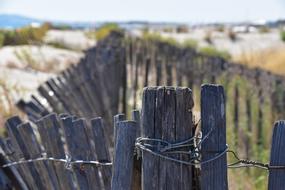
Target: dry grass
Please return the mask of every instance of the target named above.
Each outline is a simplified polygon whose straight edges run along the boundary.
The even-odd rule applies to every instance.
[[[3,136],[5,132],[4,125],[6,120],[10,117],[15,115],[19,115],[23,116],[23,114],[18,110],[14,104],[13,95],[14,94],[18,94],[18,92],[20,89],[16,86],[11,86],[6,82],[4,80],[0,80],[0,136]]]
[[[234,60],[243,64],[245,64],[249,66],[250,67],[259,67],[277,74],[285,75],[285,47],[281,48],[269,49],[256,52],[248,52],[244,53],[241,55],[234,57]]]

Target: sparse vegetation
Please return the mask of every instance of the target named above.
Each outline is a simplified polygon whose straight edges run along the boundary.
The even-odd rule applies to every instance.
[[[16,86],[14,85],[12,86],[7,83],[6,80],[0,79],[0,120],[0,136],[3,136],[5,132],[4,124],[7,118],[12,117],[12,116],[17,114],[18,115],[23,115],[16,107],[15,105],[14,107],[13,96],[12,98],[13,93],[20,91],[20,89]]]
[[[219,32],[224,32],[225,30],[225,26],[224,25],[221,25],[217,26],[216,30]]]
[[[178,26],[176,30],[177,33],[188,33],[189,31],[189,29],[187,25],[180,25],[182,26]]]
[[[259,33],[269,33],[270,32],[270,28],[267,26],[263,26],[259,28]]]
[[[206,32],[204,39],[208,44],[213,44],[212,36],[212,32],[211,31],[207,31],[209,32]]]
[[[0,35],[2,39],[2,45],[21,45],[35,43],[41,43],[47,31],[49,30],[50,26],[47,22],[40,27],[38,28],[30,27],[30,26],[15,30],[2,30],[0,31]]]
[[[229,30],[227,34],[230,40],[234,42],[237,40],[237,35],[233,30]]]
[[[284,43],[285,41],[285,30],[282,30],[280,33],[281,39]]]
[[[224,50],[224,51],[219,50],[211,46],[206,46],[208,47],[204,47],[199,50],[202,53],[208,56],[213,56],[220,57],[226,60],[229,60],[231,57],[230,53]]]
[[[284,66],[285,56],[284,52],[285,50],[284,48],[275,48],[273,49],[269,49],[261,51],[249,52],[245,52],[241,55],[234,57],[234,60],[242,64],[245,64],[251,67],[257,67],[271,71],[275,73],[285,75],[285,70]]]
[[[103,39],[109,35],[111,33],[109,32],[116,31],[120,31],[123,29],[119,29],[121,28],[115,23],[107,23],[109,24],[105,24],[101,26],[101,27],[96,30],[95,35],[96,40],[98,40],[98,41]]]
[[[198,42],[196,40],[192,39],[189,39],[185,40],[182,44],[182,46],[186,48],[190,48],[197,49],[198,45]]]

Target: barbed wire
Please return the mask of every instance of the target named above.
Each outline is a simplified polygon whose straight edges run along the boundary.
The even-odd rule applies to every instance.
[[[141,155],[140,151],[145,151],[161,158],[181,164],[196,166],[200,166],[207,163],[212,162],[229,153],[233,155],[236,161],[227,165],[227,168],[233,169],[240,168],[252,168],[250,167],[258,168],[266,170],[279,169],[285,169],[285,166],[273,166],[267,163],[258,162],[258,161],[244,159],[240,159],[235,151],[229,149],[227,143],[224,150],[218,151],[203,151],[201,148],[202,143],[207,139],[208,139],[211,134],[214,130],[212,127],[207,134],[202,138],[202,133],[196,136],[194,136],[184,141],[177,143],[170,143],[164,140],[158,139],[149,138],[141,137],[136,140],[136,148],[139,156]],[[217,154],[207,160],[201,160],[203,153],[210,153]],[[178,154],[178,156],[168,156],[171,154]],[[188,157],[183,157],[184,154]],[[187,148],[187,150],[182,150]]]
[[[165,140],[152,138],[142,137],[137,137],[135,144],[135,150],[137,157],[142,157],[141,153],[145,151],[155,156],[171,161],[181,164],[195,166],[200,166],[207,163],[212,162],[216,160],[229,153],[236,159],[236,161],[227,165],[227,167],[231,169],[240,168],[248,168],[253,167],[267,170],[278,169],[285,169],[285,166],[273,166],[269,164],[251,160],[244,159],[240,159],[235,151],[229,149],[229,146],[226,144],[224,149],[219,151],[206,151],[202,150],[202,144],[211,134],[215,130],[212,127],[203,138],[201,130],[197,135],[190,138],[180,142],[176,143],[171,143]],[[74,165],[79,165],[112,166],[112,162],[108,161],[93,161],[77,160],[73,160],[71,156],[67,155],[65,159],[49,157],[42,155],[42,157],[33,159],[21,159],[17,161],[2,165],[1,167],[4,168],[13,166],[23,164],[42,161],[48,161],[59,162],[64,163],[65,169],[72,169]],[[206,160],[201,160],[203,153],[208,153],[215,154],[214,156]]]
[[[13,166],[17,165],[30,163],[42,161],[48,161],[59,162],[64,163],[65,168],[70,170],[71,169],[72,169],[74,165],[87,165],[104,166],[112,166],[112,162],[106,161],[94,161],[76,160],[72,160],[71,156],[67,155],[66,154],[66,158],[64,159],[49,157],[41,157],[33,159],[21,159],[18,161],[17,161],[2,165],[1,167],[4,168]]]

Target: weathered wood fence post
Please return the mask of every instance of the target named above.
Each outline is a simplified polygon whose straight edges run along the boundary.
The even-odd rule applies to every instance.
[[[279,121],[275,123],[274,128],[272,139],[272,143],[270,159],[270,166],[284,166],[285,164],[285,156],[284,152],[285,148],[285,121]],[[270,169],[269,171],[269,175],[268,190],[277,190],[284,189],[285,185],[285,179],[284,181],[285,174],[285,170],[283,169]]]
[[[112,190],[131,190],[132,186],[132,182],[133,176],[132,178],[133,170],[133,160],[135,144],[137,125],[138,124],[134,121],[120,121],[122,122],[118,122],[117,131],[117,138],[115,146],[115,155],[116,155],[113,162],[113,171],[111,187]]]
[[[192,130],[193,126],[192,119],[192,110],[193,104],[192,93],[189,88],[159,87],[149,87],[144,89],[143,97],[142,120],[142,133],[143,137],[161,139],[170,142],[170,143],[181,142],[192,137]],[[189,166],[174,162],[155,156],[143,150],[142,155],[142,190],[161,189],[179,189],[183,190],[192,188],[192,168]],[[182,159],[178,155],[171,158]],[[155,147],[153,151],[159,151]],[[183,160],[191,159],[186,157]]]
[[[202,144],[202,162],[215,158],[219,154],[225,151],[226,147],[226,124],[225,99],[224,90],[222,86],[216,85],[203,85],[201,91],[201,125],[203,137],[205,139]],[[227,158],[225,154],[214,160],[201,165],[201,190],[228,190],[227,171]]]

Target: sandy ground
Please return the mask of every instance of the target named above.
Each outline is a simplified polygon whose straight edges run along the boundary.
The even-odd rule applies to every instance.
[[[8,92],[12,94],[14,100],[16,101],[22,97],[28,99],[30,95],[36,93],[36,88],[50,77],[63,70],[67,68],[69,65],[77,63],[83,55],[83,53],[71,51],[69,50],[59,49],[49,46],[37,46],[31,45],[29,46],[7,46],[0,49],[0,82],[2,82],[10,92]]]
[[[214,31],[211,32],[212,39],[213,45],[220,50],[224,50],[228,51],[231,55],[236,56],[244,53],[245,52],[254,52],[267,49],[276,48],[285,48],[285,43],[281,41],[279,31],[277,30],[273,30],[269,33],[261,33],[257,32],[251,33],[237,33],[237,41],[231,41],[226,33]],[[179,34],[175,33],[160,33],[165,37],[171,37],[177,39],[180,43],[187,39],[193,39],[197,41],[200,48],[209,45],[204,39],[208,31],[204,29],[196,29],[186,33]]]
[[[87,38],[83,31],[67,31],[55,30],[51,30],[49,31],[48,31],[46,36],[45,38],[45,42],[48,43],[59,43],[71,49],[78,50],[84,50],[89,48],[95,45],[95,40],[90,40],[92,39]]]
[[[83,55],[82,51],[77,50],[83,50],[95,45],[95,41],[88,39],[83,31],[64,31],[52,30],[47,33],[47,35],[44,42],[55,42],[63,44],[69,47],[69,49],[76,49],[76,51],[56,48],[47,45],[39,46],[32,45],[26,46],[8,46],[0,49],[0,81],[4,81],[12,88],[23,90],[19,96],[28,98],[31,93],[35,93],[36,88],[47,79],[70,65],[78,62],[78,61]],[[221,50],[226,50],[234,56],[242,54],[244,52],[257,51],[265,49],[285,47],[285,43],[280,40],[279,31],[275,30],[268,33],[261,34],[257,32],[255,33],[241,33],[237,34],[238,40],[234,42],[229,39],[227,33],[212,31],[211,33],[213,44],[215,47]],[[162,36],[174,38],[181,42],[187,39],[195,39],[198,43],[199,47],[203,47],[209,45],[204,39],[208,31],[205,29],[195,29],[187,33],[161,33]]]

